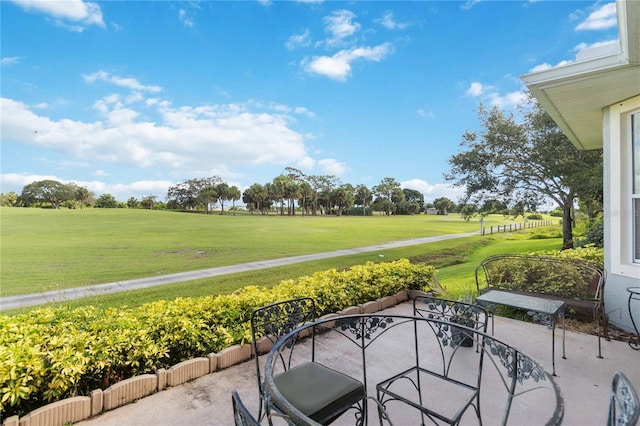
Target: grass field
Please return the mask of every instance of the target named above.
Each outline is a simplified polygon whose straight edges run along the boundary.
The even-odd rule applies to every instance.
[[[118,209],[55,210],[2,208],[0,212],[2,223],[0,232],[2,296],[30,293],[208,268],[246,262],[379,244],[398,240],[444,234],[476,231],[479,227],[478,221],[466,222],[456,215],[443,216],[353,217],[296,217],[233,215],[206,215],[155,211]],[[114,295],[100,295],[72,304],[133,305],[157,299],[225,293],[247,284],[273,285],[286,278],[293,278],[330,268],[342,268],[372,260],[390,260],[405,257],[428,262],[442,269],[439,276],[448,290],[465,289],[473,279],[473,270],[469,273],[468,268],[491,253],[526,251],[559,248],[559,239],[530,239],[531,232],[541,234],[536,230],[488,237],[476,237],[343,257],[172,285]],[[501,216],[486,218],[486,226],[512,222]]]

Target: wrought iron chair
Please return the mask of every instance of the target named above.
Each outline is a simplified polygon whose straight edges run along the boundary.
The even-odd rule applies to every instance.
[[[640,417],[640,404],[638,396],[633,386],[622,372],[616,372],[613,377],[608,421],[606,426],[634,426]]]
[[[238,426],[259,426],[260,424],[253,416],[248,410],[242,401],[237,391],[234,390],[232,393],[232,401],[234,417],[235,425]]]
[[[416,359],[415,366],[377,384],[378,399],[384,407],[389,401],[401,401],[421,411],[422,424],[428,421],[438,424],[442,423],[458,425],[469,407],[473,407],[481,424],[480,405],[480,385],[483,359],[485,354],[484,342],[480,351],[480,342],[475,331],[486,332],[488,321],[488,313],[484,308],[471,304],[433,297],[422,296],[414,298],[414,316],[436,321],[420,322],[423,327],[419,330],[417,320],[414,328]],[[458,406],[455,410],[444,413],[438,410],[438,403],[426,405],[427,401],[423,401],[423,389],[430,386],[440,386],[454,389]],[[425,323],[430,327],[426,328],[437,337],[440,342],[441,365],[430,367],[421,364],[420,347]],[[472,347],[476,345],[477,356],[469,362],[477,365],[477,376],[459,377],[453,367],[460,347]],[[413,391],[400,390],[401,383],[411,382]]]
[[[419,296],[414,299],[413,306],[413,310],[414,316],[418,316],[450,322],[468,327],[484,332],[487,330],[489,313],[486,309],[478,305],[462,302],[428,296]],[[472,336],[467,331],[466,333],[461,329],[453,327],[452,332],[452,339],[456,339],[455,343],[461,346],[471,346]]]
[[[365,409],[363,402],[366,397],[365,387],[362,382],[315,361],[315,327],[310,330],[311,346],[310,360],[292,366],[292,351],[297,342],[297,338],[287,344],[290,350],[288,354],[284,352],[279,352],[279,361],[283,371],[273,378],[285,398],[296,408],[315,421],[321,424],[329,424],[351,408],[355,408],[360,412]],[[304,323],[313,322],[316,318],[315,304],[312,298],[298,298],[273,304],[254,310],[251,317],[251,324],[253,345],[256,356],[256,372],[260,394],[259,421],[266,415],[270,423],[270,408],[282,409],[268,400],[268,394],[264,388],[264,378],[261,372],[258,354],[266,352],[263,345],[265,341],[272,346],[280,339]]]

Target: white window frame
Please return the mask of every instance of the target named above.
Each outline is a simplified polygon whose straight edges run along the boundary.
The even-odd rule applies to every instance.
[[[640,277],[640,263],[634,263],[634,232],[632,190],[631,125],[631,115],[640,112],[640,96],[610,106],[609,137],[610,151],[609,162],[610,188],[609,186],[611,204],[609,214],[611,224],[609,238],[609,242],[611,273],[635,278]]]

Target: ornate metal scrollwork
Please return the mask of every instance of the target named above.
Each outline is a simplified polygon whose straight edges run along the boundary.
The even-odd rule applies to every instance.
[[[490,353],[498,358],[500,362],[507,370],[507,377],[512,378],[515,374],[517,381],[521,384],[526,380],[531,379],[535,382],[546,380],[546,374],[542,368],[526,356],[518,352],[513,348],[509,347],[490,338],[485,337],[485,343],[489,348]]]
[[[552,315],[534,311],[527,311],[527,315],[529,315],[534,321],[538,322],[543,325],[545,325],[548,329],[552,329],[555,323],[555,317]]]
[[[630,425],[635,414],[638,409],[637,402],[633,397],[633,395],[627,382],[623,381],[618,381],[619,396],[619,404],[616,418],[617,424],[624,425]]]
[[[389,324],[393,323],[393,319],[386,317],[357,317],[355,318],[343,318],[336,320],[336,325],[343,331],[349,332],[354,335],[356,339],[371,339],[376,332],[386,329]]]
[[[255,321],[261,324],[264,335],[269,336],[276,339],[294,330],[302,324],[314,320],[315,314],[312,306],[302,303],[279,304],[263,308],[257,314]]]

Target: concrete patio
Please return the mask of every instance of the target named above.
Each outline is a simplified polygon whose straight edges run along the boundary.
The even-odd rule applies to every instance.
[[[249,409],[256,414],[258,407],[258,397],[255,373],[255,362],[251,360],[147,397],[135,403],[124,406],[78,424],[85,426],[124,425],[233,425],[231,391],[236,389]],[[640,390],[640,351],[634,351],[624,341],[602,341],[603,360],[597,358],[597,336],[566,331],[566,359],[562,359],[561,340],[562,330],[556,330],[556,381],[563,395],[565,408],[563,425],[605,425],[607,416],[611,381],[615,371],[621,371],[628,377],[636,389]],[[551,372],[551,332],[545,326],[499,317],[495,319],[495,338],[509,343],[527,354],[540,363],[547,371]],[[388,314],[412,315],[412,302],[405,302],[383,312]],[[352,416],[345,416],[334,423],[339,425],[353,423]],[[536,424],[519,420],[516,424]],[[493,424],[490,419],[484,418],[485,424]],[[378,424],[376,419],[369,424]]]

